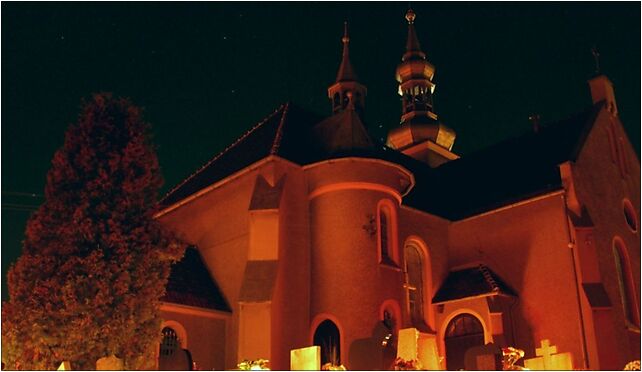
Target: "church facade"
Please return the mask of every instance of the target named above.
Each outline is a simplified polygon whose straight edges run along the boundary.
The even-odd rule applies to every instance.
[[[344,365],[347,369],[390,370],[402,347],[400,334],[414,328],[418,347],[417,356],[425,369],[464,369],[467,350],[492,342],[500,347],[512,346],[525,351],[525,359],[545,358],[547,350],[566,355],[574,368],[621,369],[627,362],[640,358],[640,164],[619,120],[613,86],[604,75],[589,80],[592,102],[576,115],[461,158],[451,151],[456,133],[438,119],[432,105],[434,68],[421,49],[415,30],[415,14],[409,10],[406,51],[396,72],[402,104],[401,123],[389,133],[386,145],[373,142],[363,121],[367,92],[350,63],[347,27],[343,39],[343,54],[336,80],[327,90],[333,113],[325,118],[287,102],[167,194],[157,218],[190,245],[183,260],[174,266],[161,310],[164,321],[159,363],[161,369],[180,365],[173,350],[184,349],[183,361],[195,361],[201,369],[233,369],[243,360],[269,359],[272,369],[290,369],[290,350],[316,345],[321,346],[321,363]]]

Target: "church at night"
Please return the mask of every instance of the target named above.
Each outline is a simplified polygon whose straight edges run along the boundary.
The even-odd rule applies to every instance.
[[[160,369],[183,368],[193,361],[200,369],[233,369],[244,360],[269,360],[270,369],[303,369],[294,360],[298,350],[315,346],[317,356],[305,356],[317,366],[343,366],[349,370],[389,370],[404,362],[426,369],[492,369],[494,361],[488,350],[512,347],[525,351],[518,364],[534,369],[622,369],[628,362],[640,359],[640,163],[620,122],[613,85],[604,74],[588,80],[592,100],[571,117],[534,127],[532,132],[461,157],[452,151],[457,131],[441,121],[433,105],[435,67],[428,61],[415,31],[415,15],[410,9],[406,15],[408,31],[405,51],[396,70],[401,107],[400,122],[388,134],[385,144],[373,139],[363,116],[369,105],[366,86],[360,82],[348,56],[350,40],[346,25],[342,56],[335,82],[328,87],[329,116],[322,116],[286,102],[164,196],[157,218],[190,245],[182,261],[174,264],[161,309],[163,338],[158,357]]]

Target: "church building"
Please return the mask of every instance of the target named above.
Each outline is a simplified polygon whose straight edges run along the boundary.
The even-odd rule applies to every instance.
[[[385,145],[373,139],[363,118],[368,105],[366,86],[360,82],[350,61],[347,25],[343,38],[343,52],[335,82],[328,87],[329,116],[322,116],[286,102],[164,196],[157,218],[190,245],[182,261],[175,263],[161,308],[164,338],[159,351],[159,369],[170,369],[194,362],[202,369],[234,369],[242,360],[269,360],[271,369],[290,370],[291,350],[320,345],[320,364],[344,365],[348,370],[389,370],[411,341],[416,341],[416,358],[424,369],[464,369],[469,349],[488,344],[524,350],[524,361],[552,370],[551,360],[563,355],[565,365],[578,369],[622,369],[627,362],[640,359],[640,163],[620,122],[613,86],[605,75],[597,75],[588,82],[593,101],[575,115],[462,157],[452,152],[456,132],[440,120],[433,105],[435,67],[427,59],[415,31],[415,15],[411,9],[406,14],[408,33],[405,51],[396,70],[401,106],[400,124],[389,132]]]

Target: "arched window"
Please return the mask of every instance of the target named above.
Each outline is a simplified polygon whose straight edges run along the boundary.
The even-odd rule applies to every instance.
[[[414,244],[407,244],[404,248],[404,252],[405,262],[404,269],[408,303],[408,310],[411,321],[414,326],[420,328],[425,325],[424,310],[424,278],[423,257],[419,248]]]
[[[381,255],[382,261],[390,260],[389,249],[389,233],[388,218],[388,214],[383,208],[379,215],[380,221],[380,245]]]
[[[395,266],[397,261],[396,246],[396,216],[393,203],[386,199],[380,201],[377,209],[378,219],[377,223],[378,233],[379,263]]]
[[[182,340],[180,334],[184,334],[185,330],[178,323],[171,321],[166,323],[173,323],[177,326],[177,330],[169,326],[164,326],[162,329],[162,338],[159,350],[158,369],[161,370],[193,370],[193,362],[190,351],[184,348],[186,345],[185,340]]]
[[[444,337],[444,341],[446,349],[447,370],[459,370],[464,368],[464,356],[467,350],[472,347],[484,345],[484,331],[481,322],[473,315],[464,313],[456,316],[448,323]]]
[[[327,319],[320,323],[315,332],[313,338],[313,344],[321,347],[321,364],[330,363],[337,366],[341,364],[340,334],[338,328],[335,323],[328,319]]]
[[[336,108],[340,106],[341,102],[340,94],[338,92],[334,94],[333,99],[333,107]]]
[[[620,292],[621,301],[626,320],[631,324],[639,328],[640,326],[640,316],[637,304],[637,293],[627,251],[623,241],[619,238],[614,239],[613,251]]]
[[[638,226],[638,221],[637,214],[631,202],[626,198],[623,202],[623,209],[625,220],[629,228],[633,232],[637,232]]]
[[[162,330],[162,334],[163,336],[160,348],[160,356],[172,356],[180,346],[180,342],[177,334],[174,329],[165,326]]]

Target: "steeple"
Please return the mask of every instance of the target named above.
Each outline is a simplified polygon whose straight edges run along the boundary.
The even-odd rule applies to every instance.
[[[405,15],[408,26],[408,34],[406,42],[406,49],[402,57],[402,61],[398,66],[396,72],[396,79],[399,84],[398,93],[402,99],[402,112],[400,122],[400,126],[390,131],[388,135],[387,145],[434,167],[458,157],[450,151],[454,143],[455,135],[453,130],[439,122],[433,106],[433,96],[435,88],[433,81],[435,70],[434,66],[427,60],[426,55],[421,48],[415,27],[416,13],[410,8]]]
[[[401,123],[412,121],[430,122],[438,119],[433,110],[433,102],[432,97],[435,89],[435,85],[432,81],[434,75],[435,69],[433,65],[427,61],[425,53],[421,49],[416,32],[414,22],[417,16],[412,9],[408,9],[405,17],[408,23],[408,35],[406,45],[406,50],[402,58],[402,62],[398,67],[396,73],[396,78],[399,84],[399,88],[398,92],[402,99],[402,112]]]
[[[349,54],[349,44],[350,40],[348,32],[348,24],[344,21],[344,34],[342,38],[343,47],[342,58],[338,71],[335,83],[328,88],[328,96],[331,100],[333,113],[341,112],[347,109],[355,110],[361,117],[365,107],[365,98],[367,91],[366,87],[360,84],[350,61]]]

